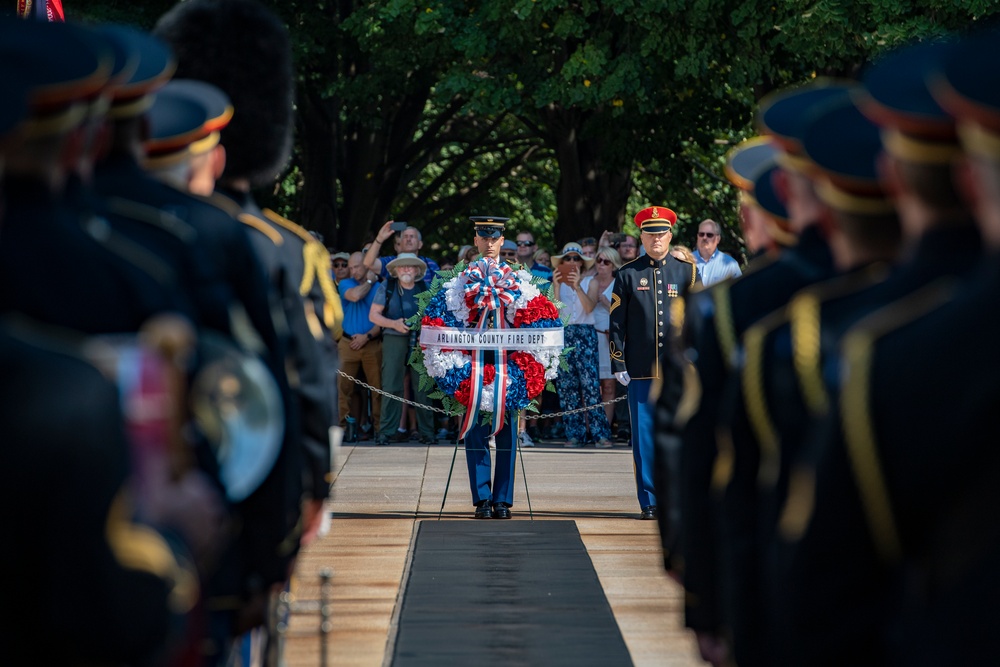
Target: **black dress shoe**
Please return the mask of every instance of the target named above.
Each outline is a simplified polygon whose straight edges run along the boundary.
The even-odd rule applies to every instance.
[[[493,517],[493,511],[489,501],[481,501],[477,504],[477,508],[475,512],[475,519],[489,519]]]
[[[640,519],[645,520],[652,520],[657,518],[657,506],[647,506],[642,508]]]
[[[497,503],[493,509],[493,518],[498,519],[510,519],[512,515],[508,505],[505,503]]]

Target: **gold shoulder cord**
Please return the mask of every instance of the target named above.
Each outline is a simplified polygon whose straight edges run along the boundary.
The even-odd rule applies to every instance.
[[[940,281],[902,300],[875,313],[864,320],[845,336],[843,350],[845,362],[844,381],[841,391],[841,420],[847,454],[858,486],[860,498],[867,517],[873,542],[885,562],[896,562],[901,554],[901,543],[878,451],[878,445],[871,410],[871,374],[875,343],[878,338],[927,314],[949,300],[954,292],[954,281]]]
[[[343,310],[340,298],[328,269],[330,261],[326,248],[313,237],[306,229],[268,209],[264,209],[263,213],[267,219],[295,234],[304,241],[303,256],[305,267],[299,289],[301,297],[307,296],[314,282],[317,281],[324,296],[324,307],[323,318],[326,325],[332,332],[335,340],[342,336]]]
[[[826,413],[829,407],[829,400],[822,377],[821,360],[820,302],[814,294],[807,293],[799,295],[793,299],[789,307],[789,315],[792,338],[793,361],[803,398],[808,409],[813,416],[820,416]]]
[[[697,280],[697,267],[694,263],[691,266],[691,280],[688,287],[694,287]]]
[[[741,377],[745,404],[748,418],[758,441],[761,455],[758,473],[758,485],[769,486],[776,482],[778,470],[779,445],[777,432],[767,406],[763,378],[763,358],[767,329],[758,325],[748,329],[744,336],[745,354],[745,363]]]
[[[265,222],[255,216],[245,213],[240,213],[237,218],[240,222],[250,227],[259,232],[269,239],[275,246],[280,246],[285,242],[280,233]]]
[[[729,291],[726,286],[713,291],[713,299],[715,303],[715,325],[717,337],[727,371],[734,371],[737,342],[732,317]]]

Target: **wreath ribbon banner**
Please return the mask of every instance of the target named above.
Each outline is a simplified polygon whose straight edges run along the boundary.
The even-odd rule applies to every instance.
[[[483,330],[425,325],[421,328],[419,344],[429,347],[460,350],[496,349],[517,351],[538,348],[551,348],[560,349],[564,347],[564,332],[563,328],[531,329],[489,329]]]

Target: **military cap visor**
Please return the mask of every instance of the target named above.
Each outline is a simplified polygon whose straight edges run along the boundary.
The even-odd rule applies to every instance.
[[[825,80],[790,89],[783,89],[767,96],[761,101],[758,123],[762,132],[775,138],[785,152],[798,156],[801,152],[801,140],[805,127],[804,123],[811,109],[837,98],[847,97],[857,84]]]
[[[505,225],[509,220],[509,218],[494,216],[471,216],[470,219],[474,224],[477,235],[486,238],[498,238],[504,235]]]
[[[68,24],[27,21],[10,18],[0,18],[0,60],[10,67],[17,63],[18,72],[30,86],[29,103],[32,115],[49,115],[60,108],[92,97],[104,87],[111,73],[114,57],[110,50],[99,48],[93,41],[84,37],[84,31]]]
[[[877,159],[882,150],[879,127],[863,114],[851,97],[836,99],[814,110],[807,121],[802,142],[804,152],[817,168],[841,189],[861,195],[882,196],[877,169]]]
[[[781,150],[771,137],[754,137],[743,142],[729,152],[726,159],[725,173],[731,183],[742,190],[747,191],[752,189],[755,176],[775,163],[777,155]]]
[[[951,41],[937,40],[899,48],[886,54],[870,65],[862,74],[863,94],[858,98],[862,111],[880,126],[898,129],[903,133],[930,140],[955,140],[954,121],[939,104],[931,92],[928,81],[930,73],[940,68],[941,61],[955,44]]]

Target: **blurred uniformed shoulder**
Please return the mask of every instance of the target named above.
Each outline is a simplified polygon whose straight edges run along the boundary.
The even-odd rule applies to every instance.
[[[192,197],[204,203],[215,207],[221,210],[233,218],[238,218],[243,211],[238,204],[228,197],[214,192],[208,197],[189,193]]]
[[[267,238],[276,246],[280,246],[284,244],[284,239],[280,232],[274,229],[272,225],[260,218],[251,214],[243,212],[237,216],[238,221],[262,234]]]
[[[647,256],[640,256],[624,264],[618,270],[618,274],[620,275],[624,272],[633,272],[637,270],[645,269],[649,266],[649,262]]]
[[[300,225],[289,220],[269,209],[264,208],[262,212],[266,219],[293,233],[307,243],[320,243],[310,233],[310,232]]]
[[[198,233],[194,227],[174,214],[147,204],[116,196],[111,196],[104,200],[107,210],[111,213],[154,226],[189,244],[197,242]]]

